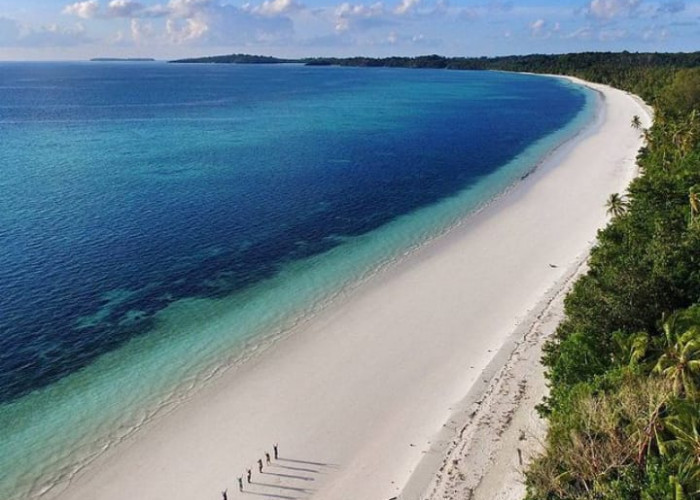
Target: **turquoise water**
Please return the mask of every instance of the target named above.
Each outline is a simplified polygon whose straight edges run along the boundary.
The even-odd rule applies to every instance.
[[[4,381],[0,417],[0,497],[24,498],[64,480],[89,460],[159,413],[167,410],[224,368],[239,363],[360,281],[451,226],[531,170],[549,150],[577,133],[592,117],[594,96],[578,87],[549,78],[491,73],[338,68],[76,64],[11,64],[0,70],[0,149],[2,200],[0,239],[6,251],[1,261],[0,373]]]

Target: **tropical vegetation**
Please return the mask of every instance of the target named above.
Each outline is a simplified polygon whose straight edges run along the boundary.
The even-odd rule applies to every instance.
[[[612,193],[605,206],[613,220],[600,232],[589,261],[589,272],[576,283],[565,301],[566,318],[545,348],[544,363],[551,393],[539,409],[550,421],[544,452],[526,471],[528,500],[581,499],[700,499],[700,222],[700,67],[691,65],[627,65],[616,68],[607,64],[563,71],[628,90],[644,97],[655,109],[654,126],[642,132],[647,140],[637,159],[642,174],[631,183],[626,194]],[[641,122],[633,116],[631,125],[641,129]],[[558,67],[541,70],[556,74]]]

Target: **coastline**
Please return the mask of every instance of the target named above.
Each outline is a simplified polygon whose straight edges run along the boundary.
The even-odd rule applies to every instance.
[[[583,149],[585,159],[601,148],[589,141],[604,136],[630,136],[631,104],[615,91],[604,89],[606,105],[625,115],[612,126],[610,116],[590,134],[584,134],[546,159],[544,165],[459,227],[417,251],[399,264],[350,294],[344,302],[320,313],[304,330],[273,345],[266,354],[221,377],[191,399],[99,459],[75,479],[59,498],[170,498],[215,497],[225,488],[234,491],[237,478],[277,441],[283,458],[297,462],[278,462],[276,474],[257,476],[253,494],[286,498],[389,498],[424,472],[412,473],[424,454],[429,454],[442,425],[452,418],[454,405],[470,392],[482,387],[485,371],[511,351],[504,347],[528,322],[555,284],[567,279],[571,268],[584,259],[596,229],[605,221],[603,203],[609,192],[623,189],[632,177],[628,163],[638,148],[619,151],[615,140],[609,140],[618,155],[596,167],[601,174],[583,175],[581,162],[571,164],[570,157]],[[549,205],[543,186],[556,192],[573,187],[584,202],[575,206],[576,219],[561,211],[570,200],[567,192],[553,196],[560,205]],[[286,477],[294,464],[306,463],[304,476]],[[575,225],[563,243],[562,230]],[[408,488],[401,497],[410,499]]]
[[[459,405],[441,435],[442,441],[422,460],[401,494],[401,498],[418,498],[428,500],[462,499],[487,500],[521,500],[525,495],[524,472],[528,463],[541,452],[546,434],[546,422],[537,414],[536,407],[548,393],[543,367],[540,363],[543,345],[555,332],[559,324],[564,318],[564,300],[578,278],[588,272],[587,261],[593,243],[567,268],[567,275],[551,287],[525,321],[516,329],[489,366],[488,381],[485,387],[475,386]],[[636,95],[569,76],[546,75],[569,80],[574,83],[586,86],[604,95],[610,92],[627,96],[638,106],[643,127],[649,128],[653,121],[653,109]],[[625,188],[639,173],[635,158],[625,158],[629,179],[623,182]]]

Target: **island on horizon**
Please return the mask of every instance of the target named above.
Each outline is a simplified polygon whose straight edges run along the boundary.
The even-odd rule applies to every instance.
[[[263,55],[235,54],[209,56],[170,60],[169,63],[247,64],[303,64],[309,66],[395,67],[408,68],[465,70],[491,70],[575,75],[587,80],[598,81],[613,85],[618,82],[605,76],[614,74],[621,68],[692,68],[700,65],[700,52],[684,53],[668,53],[634,52],[623,51],[618,53],[606,52],[586,52],[566,54],[537,54],[488,57],[448,57],[435,54],[409,57],[401,56],[378,58],[360,56],[356,57],[313,57],[286,59]]]

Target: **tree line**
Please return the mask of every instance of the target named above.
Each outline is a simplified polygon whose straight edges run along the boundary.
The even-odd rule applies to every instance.
[[[640,94],[655,108],[655,120],[650,130],[642,130],[637,116],[629,124],[647,139],[637,159],[641,175],[632,182],[626,193],[610,195],[607,206],[613,220],[600,232],[589,260],[590,271],[577,281],[565,302],[566,318],[546,346],[543,360],[551,393],[538,410],[550,421],[544,452],[526,471],[528,499],[700,499],[700,68],[696,54],[648,56],[624,54],[594,56],[600,62],[575,68],[576,61],[590,61],[588,54],[562,56],[549,67],[537,65],[536,71],[571,74]]]

